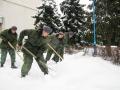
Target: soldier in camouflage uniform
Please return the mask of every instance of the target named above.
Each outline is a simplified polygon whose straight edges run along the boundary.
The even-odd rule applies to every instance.
[[[74,32],[71,32],[71,31],[67,33],[66,34],[65,36],[67,45],[66,50],[70,55],[71,53],[72,55],[73,51],[72,49],[74,48],[76,42],[75,41],[75,36]]]
[[[17,33],[16,32],[17,28],[18,27],[14,26],[12,28],[5,30],[0,33],[0,37],[2,40],[1,45],[0,43],[1,53],[1,67],[3,67],[6,60],[7,53],[9,52],[9,53],[11,57],[11,68],[17,68],[15,65],[15,53],[14,49],[7,43],[9,42],[14,46],[12,47],[16,48],[17,40]]]
[[[49,39],[50,37],[50,43],[49,43],[62,58],[64,54],[64,47],[65,43],[64,34],[63,32],[58,32],[60,33],[54,36],[50,36]],[[47,52],[46,61],[46,62],[50,60],[51,56],[54,52],[50,47]],[[51,59],[54,60],[55,62],[59,62],[60,60],[59,56],[56,54],[53,55],[55,56]]]
[[[40,68],[44,74],[48,74],[48,68],[46,66],[44,58],[43,54],[47,48],[47,44],[48,40],[47,38],[49,33],[53,32],[52,31],[52,29],[50,27],[46,26],[44,26],[42,30],[23,30],[20,34],[18,41],[19,48],[20,47],[22,46],[22,42],[24,37],[27,36],[28,38],[25,43],[24,46],[25,47],[31,52],[35,55],[36,55],[37,59],[36,57],[35,59]],[[24,58],[24,63],[21,70],[21,76],[24,77],[27,75],[31,68],[33,61],[33,56],[28,52],[24,49],[22,49],[24,56],[23,54]],[[45,65],[42,65],[41,62],[45,64]]]

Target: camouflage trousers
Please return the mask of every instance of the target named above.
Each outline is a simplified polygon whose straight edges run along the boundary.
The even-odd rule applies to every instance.
[[[24,56],[24,63],[21,70],[21,75],[27,75],[31,68],[33,61],[33,56],[26,54],[22,55]],[[36,61],[39,67],[44,74],[48,74],[48,68],[45,66],[41,64],[41,62],[45,64],[44,57],[42,56],[38,59],[36,59]]]
[[[12,49],[1,49],[1,64],[4,64],[6,60],[7,54],[8,52],[11,58],[11,63],[14,63],[15,62],[16,54],[15,56],[15,51]]]

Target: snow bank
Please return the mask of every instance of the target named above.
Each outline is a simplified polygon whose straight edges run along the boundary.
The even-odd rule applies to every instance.
[[[81,55],[83,54],[81,51],[80,53],[72,55],[65,55],[65,59],[64,61],[57,64],[56,64],[53,62],[52,61],[48,62],[49,67],[50,67],[54,70],[50,70],[50,74],[46,76],[45,77],[41,71],[40,71],[38,66],[37,65],[35,61],[29,74],[26,78],[20,78],[20,70],[22,63],[18,56],[17,59],[17,65],[20,67],[16,70],[14,70],[10,68],[10,61],[9,56],[6,63],[6,64],[4,68],[0,68],[0,90],[120,90],[120,67],[113,65],[109,62],[105,61],[98,57],[84,56]]]

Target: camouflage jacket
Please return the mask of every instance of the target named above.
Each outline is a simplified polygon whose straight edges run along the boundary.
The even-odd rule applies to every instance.
[[[36,30],[30,29],[26,30],[23,30],[20,34],[18,41],[18,45],[20,45],[21,46],[23,42],[23,39],[26,35],[28,37],[25,42],[24,46],[34,54],[38,57],[40,57],[44,52],[47,48],[47,45],[48,39],[43,37],[41,32]],[[22,52],[23,50],[23,53],[30,54],[25,50],[23,48]]]
[[[8,30],[5,30],[0,33],[0,37],[2,40],[1,45],[0,43],[0,48],[3,49],[12,49],[8,43],[8,41],[15,47],[16,47],[17,41],[17,33],[13,34],[12,34],[10,29],[6,29]]]
[[[53,36],[49,36],[49,44],[54,48],[64,48],[65,47],[67,43],[66,44],[66,39],[65,38],[61,39],[60,39],[55,35],[51,35]]]

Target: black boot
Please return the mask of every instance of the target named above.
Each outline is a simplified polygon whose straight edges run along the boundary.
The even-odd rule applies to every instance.
[[[48,60],[45,60],[44,63],[47,64]]]
[[[59,58],[58,60],[54,58],[52,58],[53,61],[57,63],[59,62]]]
[[[4,67],[4,65],[2,64],[0,64],[0,67]]]
[[[16,64],[14,63],[12,63],[11,66],[11,68],[16,69],[18,67],[14,65]]]
[[[27,76],[25,75],[21,75],[21,78],[25,78]]]

